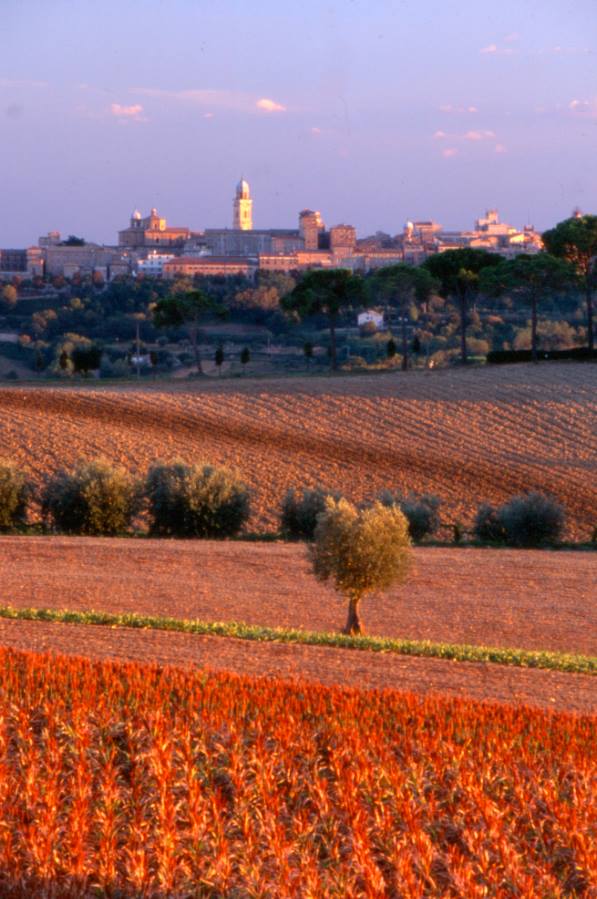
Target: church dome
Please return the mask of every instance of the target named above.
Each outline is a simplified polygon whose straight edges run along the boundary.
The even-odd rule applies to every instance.
[[[132,218],[135,220],[140,220],[141,218],[141,214],[139,210],[137,209],[135,209],[132,215]]]
[[[250,190],[248,182],[243,178],[241,178],[237,185],[236,189],[236,193],[238,197],[246,198],[250,198]]]

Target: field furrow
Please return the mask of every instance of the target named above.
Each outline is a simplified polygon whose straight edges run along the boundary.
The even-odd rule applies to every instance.
[[[470,524],[480,501],[499,502],[525,489],[552,493],[566,505],[569,517],[567,536],[587,540],[595,527],[597,438],[597,368],[589,364],[552,364],[341,378],[304,378],[255,381],[210,380],[112,388],[65,386],[0,390],[0,455],[16,459],[40,482],[47,473],[78,458],[102,455],[140,474],[156,459],[200,460],[237,467],[254,492],[252,528],[275,528],[280,500],[289,486],[324,484],[360,502],[382,490],[433,492],[442,497],[444,521]]]

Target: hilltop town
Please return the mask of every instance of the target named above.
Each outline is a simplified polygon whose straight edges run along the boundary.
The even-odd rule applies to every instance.
[[[138,209],[133,212],[128,226],[120,230],[115,245],[101,245],[90,240],[71,236],[65,239],[55,230],[39,238],[37,246],[19,249],[0,249],[0,278],[50,276],[96,275],[107,281],[119,276],[139,273],[173,279],[197,275],[212,276],[240,275],[251,278],[258,272],[287,272],[323,268],[346,268],[356,272],[363,272],[398,263],[418,265],[431,255],[453,249],[468,247],[496,252],[508,258],[521,253],[536,253],[542,249],[541,235],[530,225],[518,228],[500,221],[497,209],[488,210],[469,231],[450,231],[433,221],[408,221],[399,234],[391,235],[382,232],[359,238],[353,225],[339,224],[327,228],[320,212],[307,209],[300,211],[296,229],[253,229],[253,199],[248,181],[241,177],[235,189],[230,228],[206,228],[201,231],[186,226],[172,225],[153,207],[145,217]]]

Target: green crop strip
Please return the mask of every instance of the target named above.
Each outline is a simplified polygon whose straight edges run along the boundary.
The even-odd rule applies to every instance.
[[[121,614],[93,611],[76,611],[0,606],[0,619],[22,620],[170,631],[199,635],[227,637],[252,641],[321,646],[421,657],[437,658],[462,662],[491,663],[517,667],[545,669],[594,675],[597,671],[597,657],[558,652],[486,647],[463,644],[452,644],[370,636],[347,636],[341,634],[269,627],[237,622],[213,622],[156,616],[147,616],[134,613]]]

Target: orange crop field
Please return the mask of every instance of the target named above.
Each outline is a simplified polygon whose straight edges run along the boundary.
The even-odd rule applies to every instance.
[[[438,698],[419,699],[404,693],[319,687],[128,664],[102,663],[4,651],[0,651],[0,891],[6,897],[56,896],[183,897],[386,897],[589,896],[597,877],[597,860],[590,834],[595,824],[596,718]]]
[[[591,364],[551,363],[362,376],[263,379],[228,379],[105,387],[88,385],[18,387],[0,389],[0,455],[20,462],[37,480],[58,467],[101,455],[141,474],[155,459],[211,462],[236,467],[254,491],[252,529],[276,529],[279,504],[288,487],[321,485],[341,490],[357,502],[384,490],[434,492],[443,499],[443,521],[470,524],[480,501],[500,502],[526,489],[552,493],[565,504],[568,514],[568,538],[587,541],[594,529],[597,500],[597,367]]]
[[[345,604],[333,590],[317,582],[311,573],[304,544],[230,541],[11,536],[0,538],[3,603],[18,608],[30,607],[162,616],[209,621],[243,621],[249,624],[338,633],[345,621]],[[414,569],[407,583],[365,601],[363,612],[368,634],[399,638],[593,655],[597,654],[594,590],[596,563],[592,552],[426,547],[414,549]],[[302,677],[319,683],[407,689],[426,694],[434,692],[585,712],[597,710],[595,679],[591,675],[345,650],[332,647],[273,644],[188,634],[0,619],[0,645],[16,648],[82,653],[90,657],[158,662],[287,678]]]

